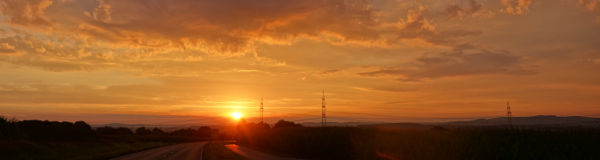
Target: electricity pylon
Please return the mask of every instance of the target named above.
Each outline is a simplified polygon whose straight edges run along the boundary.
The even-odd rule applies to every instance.
[[[325,97],[324,90],[323,88],[322,103],[322,127],[325,127],[326,125],[326,110]]]

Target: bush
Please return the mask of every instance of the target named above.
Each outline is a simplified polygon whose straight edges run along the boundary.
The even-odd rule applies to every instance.
[[[158,128],[153,128],[151,134],[156,135],[161,135],[165,134],[165,132]]]
[[[277,128],[290,127],[302,127],[302,125],[298,124],[295,123],[291,121],[279,120],[274,126],[273,128]]]
[[[197,137],[210,138],[212,135],[213,130],[210,127],[204,126],[197,129],[197,130],[190,128],[185,129],[181,129],[171,132],[171,135],[182,136],[190,136]]]
[[[36,139],[57,139],[64,140],[75,139],[79,139],[93,137],[95,133],[88,124],[82,121],[79,121],[75,123],[67,122],[48,121],[32,120],[25,120],[16,122],[16,126],[18,129],[18,133],[29,138]]]
[[[131,130],[131,129],[123,127],[115,128],[108,126],[104,126],[106,127],[102,127],[96,128],[96,132],[99,134],[110,135],[130,135],[134,133]]]
[[[140,128],[136,129],[135,134],[142,135],[148,135],[152,133],[152,131],[148,129],[147,129],[144,127],[138,127]]]

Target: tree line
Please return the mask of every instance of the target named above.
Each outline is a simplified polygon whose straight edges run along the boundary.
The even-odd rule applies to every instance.
[[[173,136],[178,136],[201,137],[209,138],[218,131],[206,126],[201,127],[197,129],[185,128],[169,132],[164,131],[159,128],[151,128],[139,127],[134,130],[124,127],[116,127],[106,126],[93,129],[90,125],[83,121],[69,122],[64,121],[62,122],[57,121],[27,120],[17,121],[19,120],[10,120],[0,115],[0,139],[33,139],[56,140],[76,140],[96,137],[100,135],[150,135]]]

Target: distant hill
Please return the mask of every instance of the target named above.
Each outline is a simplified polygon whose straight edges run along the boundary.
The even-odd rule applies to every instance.
[[[600,127],[600,118],[596,118],[579,116],[571,116],[561,117],[553,115],[536,115],[538,116],[522,117],[512,117],[512,125],[523,126],[589,126]],[[483,119],[479,119],[468,121],[458,121],[442,123],[440,124],[444,125],[469,126],[494,126],[507,125],[507,117],[497,117],[499,118]]]
[[[497,118],[469,120],[463,121],[455,121],[435,123],[396,123],[374,122],[327,122],[327,126],[344,126],[351,127],[349,126],[368,127],[380,127],[390,129],[422,129],[431,128],[434,126],[502,126],[507,125],[507,121],[506,117],[497,117]],[[587,126],[600,127],[600,118],[596,118],[580,116],[567,116],[563,117],[552,115],[536,115],[538,116],[520,117],[513,117],[512,121],[513,125],[520,126]],[[134,128],[142,127],[151,128],[160,128],[168,130],[171,130],[183,128],[197,128],[203,125],[193,124],[165,125],[147,124],[134,124],[113,123],[109,124],[91,124],[92,128],[102,127],[104,126]],[[308,127],[316,127],[321,126],[321,122],[302,122],[301,125]],[[222,128],[227,126],[212,125],[208,126],[212,128]]]
[[[354,126],[367,125],[372,124],[376,124],[376,122],[327,122],[327,126],[338,126],[343,127]],[[312,127],[316,127],[321,126],[321,122],[301,122],[303,123],[299,123],[303,126]]]
[[[354,126],[362,127],[367,128],[376,128],[386,130],[400,130],[425,130],[429,129],[436,128],[436,126],[446,126],[450,127],[455,126],[457,127],[462,126],[506,126],[508,122],[507,121],[506,117],[497,117],[499,118],[481,119],[472,120],[464,121],[456,121],[436,123],[389,123],[361,124],[357,121]],[[533,127],[559,127],[563,126],[570,127],[576,126],[593,127],[600,127],[600,118],[596,118],[579,116],[569,116],[561,117],[553,115],[536,115],[538,116],[520,117],[513,117],[512,122],[514,126]]]
[[[418,130],[428,130],[432,128],[433,128],[433,126],[424,124],[414,123],[382,123],[380,124],[372,124],[362,125],[358,125],[358,127],[365,128],[375,128],[380,130],[389,131],[400,131],[413,130],[411,131]]]
[[[151,128],[159,128],[166,127],[161,125],[143,124],[133,124],[115,123],[111,123],[107,124],[92,124],[91,126],[94,128],[108,126],[117,128],[116,127],[134,128],[142,127]]]
[[[206,126],[210,127],[214,129],[219,129],[223,127],[224,126],[214,125],[208,125],[188,124],[169,125],[149,124],[134,124],[114,123],[110,123],[108,124],[92,124],[91,126],[92,128],[96,128],[108,126],[116,128],[121,127],[123,127],[131,129],[135,129],[140,127],[151,128],[159,128],[165,131],[169,132],[181,129],[188,128],[196,129],[201,127]]]

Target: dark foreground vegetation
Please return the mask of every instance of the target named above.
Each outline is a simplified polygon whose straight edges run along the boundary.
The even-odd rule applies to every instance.
[[[484,159],[488,160],[499,159],[600,159],[600,129],[588,127],[533,127],[521,128],[517,127],[510,129],[501,126],[493,127],[444,127],[440,126],[412,127],[381,127],[377,126],[355,127],[303,127],[296,125],[275,125],[271,129],[268,124],[241,123],[238,127],[237,139],[239,144],[267,152],[285,156],[312,159]]]
[[[141,127],[134,130],[127,128],[102,127],[94,129],[84,122],[80,121],[74,123],[68,122],[29,120],[18,121],[14,120],[9,120],[0,116],[0,159],[4,160],[17,159],[104,159],[142,150],[176,143],[205,140],[210,139],[216,131],[207,127],[202,127],[195,129],[190,128],[177,130],[172,132],[165,132],[158,128],[152,128],[152,129]]]

